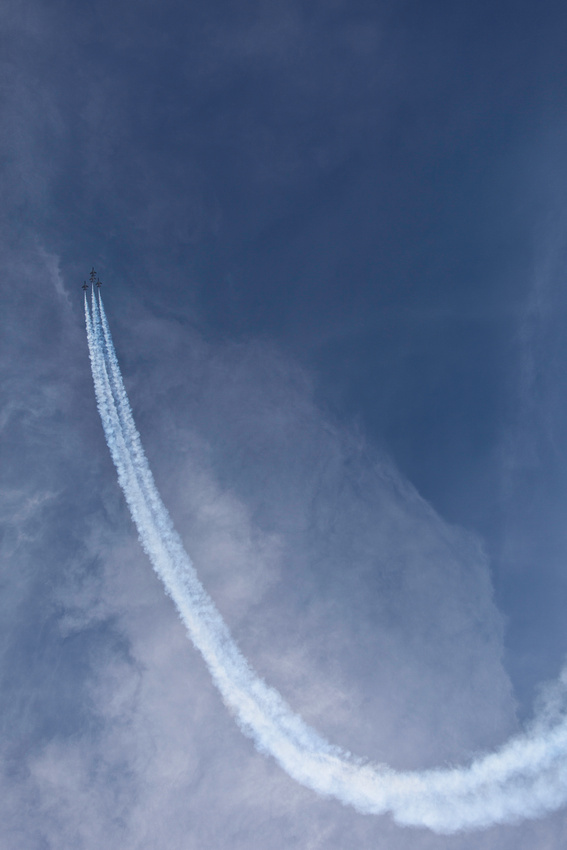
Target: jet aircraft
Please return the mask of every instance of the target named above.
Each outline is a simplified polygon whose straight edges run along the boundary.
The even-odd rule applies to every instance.
[[[85,280],[82,288],[84,291],[88,290],[88,286]]]

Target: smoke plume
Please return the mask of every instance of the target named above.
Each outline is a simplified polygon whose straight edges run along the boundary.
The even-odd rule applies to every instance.
[[[292,778],[320,794],[333,797],[365,814],[391,814],[398,824],[426,827],[443,834],[540,816],[567,803],[567,721],[563,715],[567,677],[549,689],[545,705],[525,732],[506,743],[496,752],[484,755],[461,767],[413,772],[394,771],[385,765],[369,764],[325,740],[288,706],[279,693],[260,679],[240,652],[215,605],[201,583],[158,492],[136,428],[117,359],[102,300],[93,290],[91,309],[85,296],[85,315],[90,358],[97,404],[111,455],[142,546],[175,605],[191,639],[204,658],[214,682],[242,731],[251,738],[259,751],[272,756]]]

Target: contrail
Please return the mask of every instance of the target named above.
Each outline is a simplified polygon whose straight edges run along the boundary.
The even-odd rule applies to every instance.
[[[525,733],[508,741],[500,750],[480,757],[463,767],[412,772],[395,771],[385,765],[370,764],[325,740],[292,710],[277,691],[269,687],[254,671],[239,650],[214,603],[201,584],[157,490],[134,420],[118,363],[102,301],[93,291],[91,311],[85,295],[85,312],[88,344],[97,404],[111,456],[142,545],[176,607],[196,648],[201,652],[215,684],[243,732],[251,738],[259,751],[271,755],[292,778],[322,795],[333,797],[367,815],[390,813],[399,824],[427,827],[441,834],[534,818],[563,806],[567,801],[567,720],[564,715],[567,674],[550,691],[546,706]]]

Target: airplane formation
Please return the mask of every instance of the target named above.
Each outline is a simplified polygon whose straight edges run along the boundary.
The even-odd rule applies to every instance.
[[[92,286],[96,285],[99,290],[103,283],[98,278],[93,265],[90,275],[90,285]],[[89,285],[85,280],[82,287],[84,291],[88,291]]]

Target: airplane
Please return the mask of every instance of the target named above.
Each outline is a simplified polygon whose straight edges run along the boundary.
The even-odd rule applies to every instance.
[[[102,282],[97,278],[96,286],[100,289],[101,285],[102,287]]]
[[[94,284],[96,276],[96,273],[93,265],[90,275],[90,280],[91,284]]]
[[[84,283],[82,287],[83,290],[86,291],[88,290],[88,286],[85,280]]]

